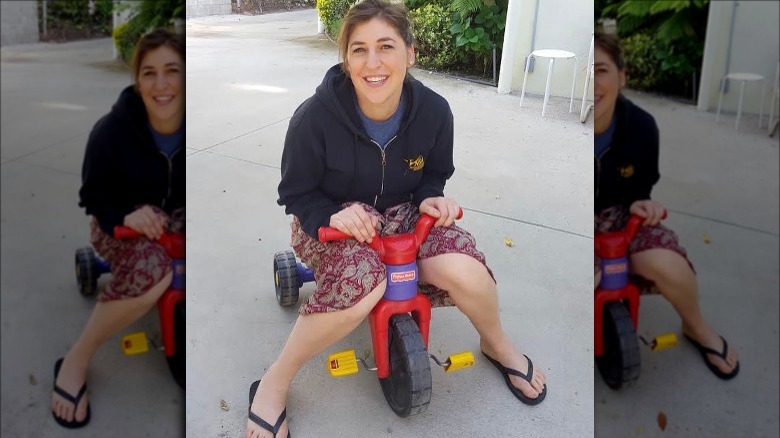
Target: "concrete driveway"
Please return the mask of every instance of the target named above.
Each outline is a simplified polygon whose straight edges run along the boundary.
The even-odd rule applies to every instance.
[[[82,160],[88,135],[97,119],[108,112],[122,88],[131,83],[129,69],[113,61],[111,38],[62,44],[32,44],[1,47],[0,68],[2,102],[1,193],[1,311],[2,436],[24,437],[184,437],[184,393],[173,380],[162,352],[126,357],[120,349],[121,335],[145,329],[150,335],[159,332],[157,312],[153,311],[104,345],[94,359],[88,375],[88,384],[92,415],[91,424],[77,431],[66,430],[55,423],[50,413],[54,361],[65,354],[81,332],[94,307],[94,300],[81,297],[77,289],[74,268],[74,253],[77,248],[89,244],[89,220],[77,204]]]
[[[778,178],[778,136],[768,138],[765,121],[759,130],[757,116],[742,119],[739,133],[733,130],[734,115],[722,115],[720,123],[716,125],[714,113],[697,112],[694,107],[658,97],[627,91],[627,96],[655,117],[660,131],[660,180],[651,195],[670,210],[666,224],[677,232],[697,272],[700,302],[704,317],[740,354],[740,373],[734,380],[722,381],[706,368],[698,351],[682,336],[679,318],[669,303],[660,296],[645,296],[640,303],[639,332],[648,340],[658,335],[673,332],[678,336],[678,346],[653,353],[649,348],[641,347],[642,360],[640,377],[636,385],[616,392],[608,388],[599,374],[595,373],[596,437],[780,437],[777,411],[780,405],[778,316],[779,260],[778,229],[780,225]],[[658,424],[659,412],[668,420],[664,431]]]
[[[446,193],[465,206],[463,225],[473,233],[498,279],[502,323],[513,339],[549,376],[547,401],[534,408],[523,405],[511,395],[497,371],[479,354],[475,367],[449,375],[434,367],[432,402],[425,413],[402,420],[388,408],[375,375],[366,371],[338,380],[330,379],[325,367],[327,354],[346,348],[371,349],[367,323],[308,363],[293,382],[287,408],[292,436],[395,437],[445,436],[588,437],[593,435],[592,284],[592,122],[579,124],[579,112],[568,114],[568,99],[551,99],[547,118],[541,118],[541,97],[530,97],[520,109],[519,94],[497,95],[495,88],[431,74],[415,68],[411,73],[449,100],[456,120],[455,174],[448,184]],[[198,18],[187,20],[188,106],[188,348],[187,435],[233,437],[244,434],[250,385],[277,356],[295,320],[297,310],[278,307],[272,285],[272,254],[289,247],[289,219],[275,202],[283,140],[292,112],[318,85],[327,69],[337,62],[337,47],[317,31],[315,10],[255,16],[233,16]],[[455,308],[434,310],[429,350],[444,355],[468,349],[478,354],[478,337],[468,320]],[[312,292],[311,284],[302,289],[303,299]],[[514,242],[513,248],[503,244],[506,237]]]

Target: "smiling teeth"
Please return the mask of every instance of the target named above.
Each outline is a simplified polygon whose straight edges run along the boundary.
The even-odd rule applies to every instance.
[[[374,82],[372,83],[380,82],[386,79],[386,77],[368,77],[365,79],[369,82]]]
[[[159,102],[167,102],[171,100],[172,100],[173,97],[171,96],[167,96],[169,97],[155,97],[155,100]]]

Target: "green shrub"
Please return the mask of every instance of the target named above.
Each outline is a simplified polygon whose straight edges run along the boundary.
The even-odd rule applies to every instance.
[[[351,6],[358,2],[354,0],[316,0],[316,5],[320,17],[325,27],[327,33],[333,38],[337,38],[344,17]]]
[[[116,47],[120,57],[125,62],[129,65],[133,50],[133,46],[128,39],[128,23],[125,22],[120,24],[113,29],[112,36],[115,47]]]
[[[640,90],[651,90],[661,82],[661,73],[660,64],[657,57],[660,45],[656,38],[648,34],[639,33],[622,39],[621,44],[623,48],[626,65],[627,80],[627,84],[629,88]]]
[[[492,62],[492,54],[494,43],[497,51],[497,58],[501,56],[508,5],[508,0],[488,1],[486,0],[477,6],[476,11],[460,10],[455,10],[453,21],[450,31],[455,38],[456,53],[461,63],[466,64],[475,64],[482,67],[483,74],[487,72],[488,67]],[[452,9],[456,9],[455,2]]]
[[[412,10],[410,14],[413,24],[413,31],[417,46],[417,61],[422,66],[437,69],[443,69],[453,64],[457,59],[454,48],[453,37],[449,30],[452,25],[452,14],[448,12],[445,6],[433,3],[429,3],[419,8]]]

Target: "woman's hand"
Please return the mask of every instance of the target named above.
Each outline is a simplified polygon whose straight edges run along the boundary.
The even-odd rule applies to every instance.
[[[376,227],[378,223],[378,218],[368,214],[362,206],[358,204],[353,204],[330,216],[329,226],[354,237],[359,242],[365,242],[370,243],[376,234]]]
[[[147,205],[140,208],[125,216],[123,224],[143,234],[150,239],[155,240],[159,238],[163,233],[168,218],[164,214],[159,214],[151,207]]]
[[[437,219],[433,226],[449,226],[454,222],[460,211],[460,208],[456,201],[450,198],[442,197],[430,197],[422,201],[419,208],[420,213],[425,213]]]
[[[651,200],[641,200],[633,202],[630,208],[630,213],[635,214],[646,219],[645,220],[642,225],[650,225],[650,226],[658,224],[663,216],[665,209],[662,204],[657,201]]]

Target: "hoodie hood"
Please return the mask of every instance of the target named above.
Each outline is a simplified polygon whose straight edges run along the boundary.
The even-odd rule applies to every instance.
[[[356,96],[354,86],[348,74],[343,71],[340,63],[331,67],[327,72],[321,83],[316,88],[315,97],[322,102],[326,109],[332,113],[345,124],[347,128],[357,136],[365,140],[369,138],[364,128],[355,106]],[[407,72],[402,91],[405,95],[407,104],[402,118],[403,121],[399,129],[399,135],[405,131],[418,108],[420,100],[419,98],[421,83],[415,79]]]

